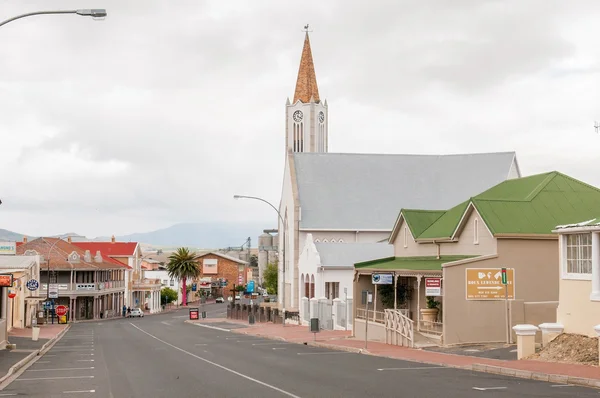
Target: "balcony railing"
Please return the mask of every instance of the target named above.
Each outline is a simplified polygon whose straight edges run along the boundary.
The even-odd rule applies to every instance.
[[[58,291],[61,292],[74,292],[79,293],[92,292],[112,290],[122,288],[126,285],[124,281],[107,281],[109,282],[87,283],[57,283]],[[43,292],[47,290],[47,284],[45,283],[40,284],[40,288]]]
[[[133,285],[134,288],[146,288],[161,287],[162,285],[161,279],[157,278],[156,279],[152,278],[144,278],[144,279],[137,281],[133,281],[132,285]]]

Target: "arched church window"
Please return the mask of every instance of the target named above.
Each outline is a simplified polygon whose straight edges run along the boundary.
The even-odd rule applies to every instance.
[[[323,239],[323,243],[328,243],[328,240],[327,239]]]

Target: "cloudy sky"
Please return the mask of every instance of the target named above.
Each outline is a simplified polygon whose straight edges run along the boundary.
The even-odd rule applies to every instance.
[[[302,26],[310,22],[312,47],[321,98],[328,100],[330,117],[330,152],[449,153],[516,150],[523,174],[558,170],[600,187],[598,160],[600,136],[593,131],[594,120],[600,120],[600,24],[600,1],[398,1],[201,1],[67,0],[41,1],[9,0],[2,3],[0,20],[22,13],[48,9],[107,8],[109,15],[103,22],[73,15],[41,16],[18,20],[0,28],[0,197],[0,228],[34,235],[76,232],[90,236],[144,232],[180,222],[247,220],[276,225],[273,210],[257,202],[231,200],[233,194],[258,195],[278,204],[283,173],[285,100],[293,94],[303,40]]]

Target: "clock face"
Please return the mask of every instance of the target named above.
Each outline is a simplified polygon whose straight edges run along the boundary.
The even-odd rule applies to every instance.
[[[323,112],[321,112],[323,111],[319,112],[318,117],[319,122],[322,123],[324,122],[325,116]]]
[[[293,113],[293,120],[296,122],[301,122],[303,118],[303,113],[299,110],[298,110]]]

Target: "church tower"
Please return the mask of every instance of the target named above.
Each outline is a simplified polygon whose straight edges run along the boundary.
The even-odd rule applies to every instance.
[[[328,110],[327,101],[320,100],[308,32],[306,32],[295,90],[293,102],[288,99],[286,105],[286,150],[294,152],[311,152],[324,153],[328,151]]]

